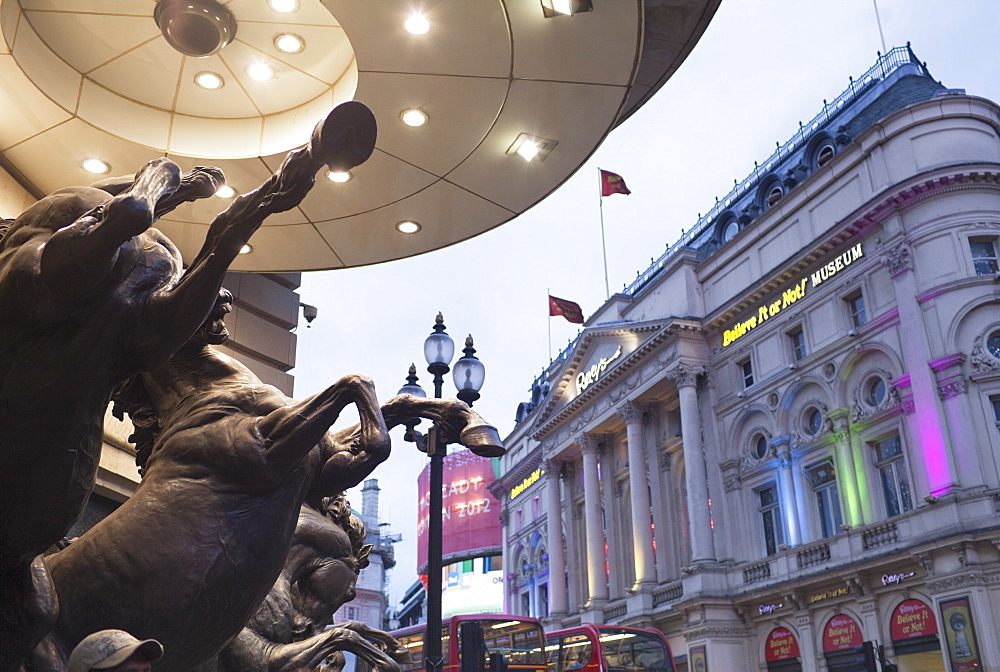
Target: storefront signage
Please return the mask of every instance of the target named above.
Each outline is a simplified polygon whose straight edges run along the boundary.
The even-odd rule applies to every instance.
[[[856,648],[864,643],[860,625],[850,616],[840,614],[833,617],[828,621],[823,638],[823,651],[827,653]]]
[[[542,473],[541,469],[535,469],[530,475],[525,478],[518,484],[513,487],[510,492],[510,499],[512,500],[524,492],[529,487],[538,481]]]
[[[708,672],[706,645],[700,645],[691,648],[689,656],[690,661],[689,668],[693,672]]]
[[[800,278],[793,283],[780,288],[781,298],[755,306],[753,314],[747,319],[724,331],[723,338],[723,347],[728,346],[767,320],[777,315],[783,310],[805,296],[808,286],[814,287],[831,278],[855,261],[863,257],[862,243],[858,244],[831,260],[811,275]]]
[[[780,627],[772,630],[768,636],[765,643],[765,658],[766,662],[772,662],[789,659],[798,658],[800,654],[799,646],[795,636],[788,628]]]
[[[579,373],[576,380],[577,394],[581,393],[598,380],[602,372],[606,370],[611,363],[621,356],[622,352],[622,348],[620,344],[614,354],[607,358],[602,358],[590,367],[587,371]]]
[[[915,575],[914,571],[909,573],[886,574],[882,576],[882,582],[883,586],[900,583],[902,581]]]
[[[900,641],[930,635],[936,635],[938,631],[936,622],[930,607],[922,601],[915,599],[908,599],[897,606],[892,615],[890,626],[890,636],[893,641]]]
[[[842,587],[821,593],[810,595],[809,599],[809,603],[813,603],[847,595],[849,591],[847,586]]]
[[[941,602],[939,606],[942,614],[942,621],[946,636],[952,672],[982,672],[982,662],[979,655],[977,640],[968,596]]]
[[[783,607],[783,603],[781,604],[775,604],[759,605],[758,609],[759,611],[759,615],[763,615],[771,613]]]

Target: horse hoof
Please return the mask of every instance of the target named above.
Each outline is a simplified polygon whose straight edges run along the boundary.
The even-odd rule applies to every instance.
[[[309,155],[317,161],[328,165],[332,171],[345,171],[366,161],[374,150],[377,134],[377,125],[374,115],[368,107],[358,101],[348,101],[334,108],[325,119],[315,127],[308,148]]]
[[[468,426],[460,432],[460,443],[477,455],[484,457],[500,457],[506,452],[498,432],[493,426],[486,424]]]

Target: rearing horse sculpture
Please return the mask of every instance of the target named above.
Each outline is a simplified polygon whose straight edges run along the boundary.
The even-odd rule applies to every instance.
[[[60,540],[80,514],[93,488],[102,444],[102,421],[112,388],[131,374],[160,366],[193,335],[213,308],[224,273],[246,242],[268,215],[298,205],[314,183],[315,173],[325,164],[342,169],[365,161],[375,145],[375,119],[361,103],[345,103],[318,126],[309,147],[290,153],[276,173],[257,190],[241,196],[212,222],[202,249],[185,270],[177,248],[152,226],[158,216],[183,202],[212,195],[223,179],[220,170],[199,168],[183,179],[176,164],[163,158],[149,162],[130,184],[108,188],[118,194],[89,187],[65,189],[40,200],[15,220],[0,240],[0,672],[17,671],[21,660],[52,625],[57,601],[38,555]]]
[[[417,416],[433,418],[449,440],[458,440],[479,454],[495,456],[503,452],[497,432],[461,401],[417,399],[403,394],[380,409],[370,380],[351,374],[305,402],[293,403],[275,388],[264,384],[240,363],[212,349],[196,337],[159,369],[139,375],[161,427],[146,463],[142,482],[129,500],[66,549],[45,558],[59,597],[59,621],[42,650],[35,670],[61,670],[60,661],[88,633],[110,627],[124,629],[138,637],[160,639],[166,651],[156,670],[186,672],[220,651],[243,628],[281,573],[303,501],[317,506],[321,499],[359,484],[389,453],[389,439],[383,413],[396,424]],[[326,431],[346,405],[356,403],[361,424],[330,435]],[[211,318],[220,318],[226,309],[222,305]]]

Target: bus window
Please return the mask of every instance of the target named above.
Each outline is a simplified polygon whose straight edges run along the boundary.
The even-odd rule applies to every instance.
[[[400,664],[401,672],[412,672],[424,669],[424,632],[422,631],[399,636],[398,639],[407,652],[406,660]],[[449,640],[447,626],[442,629],[442,659],[447,661],[449,654]]]
[[[541,628],[535,622],[525,621],[490,622],[483,620],[483,632],[485,644],[488,654],[502,653],[509,665],[546,665],[546,659],[544,651],[544,639]]]
[[[583,634],[565,636],[560,639],[561,653],[560,657],[561,671],[566,672],[582,669],[588,665],[592,657],[593,648],[592,643],[588,635]]]
[[[609,628],[599,628],[602,653],[606,672],[662,672],[672,669],[672,661],[668,661],[667,647],[657,637],[643,632]]]

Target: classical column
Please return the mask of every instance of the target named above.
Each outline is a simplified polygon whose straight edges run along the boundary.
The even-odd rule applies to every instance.
[[[644,443],[642,431],[642,412],[633,402],[626,402],[619,411],[625,420],[628,448],[631,516],[632,520],[632,539],[635,575],[634,591],[655,583],[656,579],[650,522],[650,500]]]
[[[800,523],[798,516],[798,506],[792,473],[792,461],[790,451],[790,438],[787,434],[773,438],[770,443],[775,447],[779,462],[778,477],[779,475],[780,508],[787,532],[787,544],[792,547],[801,544]]]
[[[546,476],[547,532],[547,543],[549,559],[549,615],[565,615],[567,611],[567,596],[565,554],[563,544],[562,519],[562,500],[560,490],[560,473],[562,465],[559,461],[547,460],[545,464]]]
[[[588,603],[607,600],[609,595],[604,568],[604,537],[601,513],[601,497],[597,463],[598,457],[598,442],[596,438],[585,434],[580,441],[583,457],[584,483],[584,497],[585,531],[587,548]]]
[[[701,436],[701,428],[696,389],[697,375],[704,373],[704,368],[681,363],[668,374],[676,381],[678,389],[682,431],[683,449],[692,556],[692,563],[715,560],[714,541],[712,535],[709,507],[709,495],[705,459]]]
[[[671,519],[673,507],[668,511],[668,497],[665,496],[663,483],[664,473],[669,474],[669,455],[662,453],[654,447],[650,447],[647,451],[647,464],[651,467],[650,472],[651,500],[655,530],[654,538],[657,545],[655,556],[656,571],[660,581],[664,581],[670,576],[668,560],[671,542],[665,541],[671,538],[667,521]]]
[[[931,358],[925,323],[925,315],[917,301],[918,292],[913,272],[910,249],[906,243],[901,243],[884,253],[879,259],[888,269],[893,280],[902,331],[901,345],[912,388],[915,413],[909,416],[911,436],[916,438],[909,464],[930,495],[941,496],[957,487],[957,478],[944,441],[942,412],[934,379],[928,363]],[[914,504],[925,494],[917,490],[914,494]]]
[[[834,442],[834,461],[837,478],[837,482],[841,497],[845,523],[853,527],[863,524],[862,504],[860,494],[863,472],[859,475],[855,466],[850,436],[850,421],[848,409],[842,408],[831,411],[828,415],[833,424],[834,430],[833,436]],[[867,484],[863,485],[867,493]]]
[[[965,354],[957,353],[929,363],[936,375],[938,392],[948,421],[952,460],[956,467],[959,483],[963,489],[985,486],[985,476],[981,458],[976,446],[976,425],[973,420],[967,395],[968,383],[962,369],[966,359]]]

